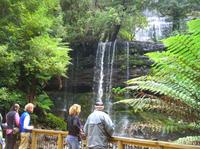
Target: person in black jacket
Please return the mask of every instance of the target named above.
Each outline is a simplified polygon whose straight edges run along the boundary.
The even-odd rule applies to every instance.
[[[0,149],[4,147],[2,147],[3,145],[3,135],[1,125],[0,128]],[[2,123],[3,118],[0,112],[0,126]]]
[[[17,136],[15,135],[13,131],[15,127],[18,127],[19,129],[19,118],[20,120],[19,114],[18,112],[20,107],[19,104],[15,104],[11,107],[10,111],[6,114],[6,121],[7,125],[6,134],[6,149],[14,149],[14,147],[16,147]]]
[[[80,149],[80,143],[79,145],[80,137],[81,127],[81,123],[79,117],[79,115],[81,111],[81,106],[77,104],[73,104],[69,109],[69,115],[67,119],[67,129],[68,131],[67,142],[69,146],[69,149]]]

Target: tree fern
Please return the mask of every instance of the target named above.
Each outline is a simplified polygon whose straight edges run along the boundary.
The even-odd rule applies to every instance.
[[[188,137],[181,138],[175,141],[174,142],[174,143],[187,144],[192,144],[190,145],[196,144],[200,145],[200,136],[186,136]]]
[[[144,121],[147,121],[151,123],[156,123],[161,126],[161,130],[168,133],[176,131],[185,130],[196,130],[197,134],[199,132],[200,118],[200,108],[199,110],[200,102],[200,60],[200,19],[188,22],[188,32],[183,35],[179,35],[162,40],[164,44],[167,48],[167,50],[162,52],[155,52],[146,54],[154,63],[151,70],[148,75],[137,78],[132,79],[127,82],[130,85],[126,88],[136,91],[138,93],[138,97],[135,99],[124,100],[115,104],[126,103],[135,110],[132,112],[139,112]],[[153,120],[149,120],[149,116],[143,116],[147,114],[155,114],[155,112],[158,114],[157,119],[158,121]],[[150,117],[155,119],[155,117]]]

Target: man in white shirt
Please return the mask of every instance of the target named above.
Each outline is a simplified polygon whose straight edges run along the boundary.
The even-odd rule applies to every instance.
[[[34,105],[32,103],[28,103],[25,107],[25,113],[24,111],[20,118],[20,140],[21,138],[19,149],[27,149],[29,146],[29,142],[30,134],[31,130],[35,127],[31,126],[30,125],[30,121],[31,121],[30,117],[30,113],[32,113],[34,109]]]

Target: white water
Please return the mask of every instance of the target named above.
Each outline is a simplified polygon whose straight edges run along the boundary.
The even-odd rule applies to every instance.
[[[172,22],[168,22],[166,17],[160,17],[158,13],[153,11],[149,11],[147,9],[144,13],[144,14],[147,18],[147,23],[148,21],[147,27],[143,29],[140,29],[136,30],[135,37],[136,40],[139,41],[157,41],[164,38],[166,34],[168,34],[172,29]]]
[[[108,73],[107,71],[108,75],[108,83],[106,83],[106,87],[108,90],[106,92],[106,100],[110,101],[109,100],[111,95],[112,86],[112,82],[113,70],[113,65],[115,57],[116,43],[116,42],[115,40],[111,54],[113,55],[110,55],[113,57],[109,57],[111,56],[109,55],[108,60],[109,63],[110,61],[110,67],[108,67]]]
[[[95,101],[99,101],[103,102],[106,100],[107,102],[107,98],[111,98],[110,97],[112,82],[112,74],[114,58],[115,47],[115,45],[113,50],[112,48],[112,43],[110,42],[99,42],[97,51],[96,56],[96,61],[94,77],[94,95]]]
[[[115,57],[117,52],[116,41],[114,43],[108,42],[99,42],[96,57],[96,63],[94,77],[94,100],[97,101],[101,101],[105,103],[105,109],[110,115],[111,113],[111,106],[112,108],[111,96],[113,84],[113,76],[114,62],[116,61],[116,57]],[[164,32],[166,28],[168,31],[171,27],[171,23],[170,22],[166,22],[166,18],[160,17],[156,14],[155,13],[151,13],[147,11],[145,14],[147,17],[148,23],[148,27],[142,30],[138,30],[136,34],[136,40],[143,41],[157,41],[162,38],[163,38],[163,30]],[[117,127],[120,131],[115,132],[120,136],[124,136],[128,135],[126,131],[128,130],[129,124],[129,119],[126,115],[122,115],[118,119],[119,115],[111,115],[111,116],[118,127]],[[126,59],[124,61],[124,65],[126,65],[126,74],[125,79],[126,81],[130,79],[130,55],[129,42],[126,42],[122,48],[124,52],[124,55]],[[125,96],[125,98],[129,98],[128,92]]]
[[[105,107],[107,112],[110,112],[111,106],[112,105],[110,101],[112,88],[113,70],[113,66],[115,58],[116,44],[116,40],[114,43],[110,42],[99,42],[97,51],[96,56],[96,63],[94,77],[94,88],[93,86],[94,91],[94,95],[95,101],[100,101],[104,102],[106,107]]]
[[[93,88],[94,94],[94,100],[97,101],[101,101],[105,103],[105,109],[109,114],[111,111],[112,104],[111,99],[113,83],[113,74],[114,64],[116,60],[116,55],[117,49],[116,45],[117,41],[113,42],[99,42],[97,51],[96,56],[96,63],[94,77],[94,84]],[[126,72],[125,81],[127,81],[128,80],[130,76],[129,55],[129,43],[127,42],[123,45],[122,49],[124,53],[126,60],[125,59],[124,64],[126,67]]]
[[[106,43],[102,43],[102,42],[98,45],[98,49],[100,49],[96,51],[99,52],[98,55],[100,54],[100,70],[99,79],[98,88],[97,97],[97,101],[102,101],[103,93],[103,83],[104,73],[103,75],[104,66],[103,68],[104,62],[104,57],[106,45]]]
[[[130,70],[129,66],[130,68],[129,63],[129,55],[130,57],[129,50],[129,42],[126,42],[126,50],[125,48],[126,52],[126,67],[127,65],[126,70],[126,80],[129,80],[130,74]]]

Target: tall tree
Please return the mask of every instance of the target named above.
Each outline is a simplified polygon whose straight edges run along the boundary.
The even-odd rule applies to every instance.
[[[64,20],[65,18],[65,24],[69,33],[70,37],[68,35],[67,39],[71,41],[82,41],[97,40],[95,41],[103,40],[103,41],[107,40],[112,41],[118,38],[129,40],[134,39],[134,31],[136,28],[144,26],[146,22],[145,18],[142,13],[144,6],[144,2],[147,0],[114,0],[116,1],[110,0],[73,0],[75,1],[67,0],[62,0],[61,4],[65,15]]]
[[[1,39],[0,43],[1,47],[2,55],[6,56],[4,59],[0,59],[1,66],[0,69],[3,75],[0,80],[1,86],[5,87],[11,90],[19,89],[26,94],[27,101],[33,102],[36,98],[36,96],[42,93],[44,87],[48,80],[55,76],[65,76],[70,59],[68,55],[69,49],[66,44],[62,42],[64,27],[62,25],[62,16],[60,4],[59,0],[42,0],[39,2],[36,0],[0,0],[0,39]]]

